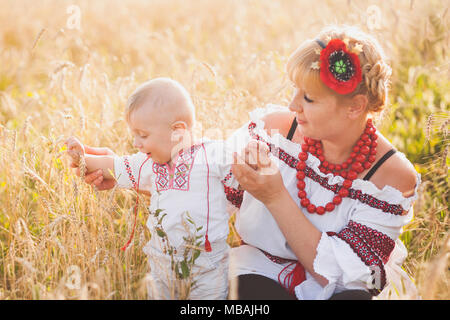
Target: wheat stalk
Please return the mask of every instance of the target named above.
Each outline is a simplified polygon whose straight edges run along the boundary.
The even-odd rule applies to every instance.
[[[47,30],[44,28],[42,29],[41,29],[36,38],[35,41],[34,41],[30,51],[32,52],[35,48],[42,37],[44,33]]]

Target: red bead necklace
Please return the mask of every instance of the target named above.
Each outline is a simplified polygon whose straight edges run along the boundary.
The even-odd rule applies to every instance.
[[[366,128],[354,147],[350,156],[343,164],[332,164],[325,160],[323,153],[322,144],[319,140],[315,140],[304,136],[304,142],[301,146],[302,150],[299,154],[299,161],[297,165],[297,177],[298,197],[301,199],[300,204],[310,213],[316,213],[320,215],[334,210],[335,206],[340,204],[343,198],[347,197],[353,182],[357,177],[358,173],[370,168],[375,159],[376,155],[377,140],[376,129],[372,123],[372,119],[367,119]],[[331,173],[335,176],[339,175],[345,179],[340,190],[333,200],[324,206],[316,206],[310,202],[304,189],[306,185],[304,180],[306,176],[305,170],[308,157],[308,152],[317,157],[320,161],[319,170],[323,173],[327,174]]]

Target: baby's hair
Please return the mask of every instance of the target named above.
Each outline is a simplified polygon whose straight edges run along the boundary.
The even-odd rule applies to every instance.
[[[163,113],[167,111],[167,108],[176,108],[175,116],[176,120],[182,120],[186,122],[189,128],[193,128],[195,121],[195,108],[188,92],[182,85],[173,79],[160,77],[162,78],[159,78],[152,79],[141,84],[131,95],[128,99],[125,110],[125,116],[127,123],[130,123],[130,118],[131,114],[143,105],[147,104],[152,107],[158,112]],[[162,109],[166,107],[166,111]]]
[[[320,80],[320,70],[311,68],[314,62],[319,61],[319,57],[318,50],[322,49],[316,40],[321,40],[325,45],[332,39],[338,38],[344,41],[348,39],[348,47],[352,48],[357,44],[362,45],[362,51],[358,54],[361,64],[362,80],[353,92],[344,96],[352,97],[358,94],[366,95],[368,99],[368,111],[372,113],[380,113],[387,104],[388,90],[392,70],[386,61],[386,57],[382,48],[376,39],[353,26],[338,26],[332,25],[323,29],[315,39],[307,40],[290,56],[287,65],[287,70],[290,80],[295,83],[305,83],[306,80],[309,85],[324,88],[336,96],[342,96],[330,89]]]

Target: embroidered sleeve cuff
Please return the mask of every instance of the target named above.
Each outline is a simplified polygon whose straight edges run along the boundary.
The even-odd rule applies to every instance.
[[[348,289],[370,290],[374,286],[367,286],[372,278],[372,267],[367,266],[360,257],[346,241],[332,234],[331,235],[324,232],[317,248],[317,253],[313,265],[314,271],[327,279],[329,283],[327,287],[331,285],[335,286],[340,289]],[[373,292],[374,296],[378,292]]]
[[[137,187],[139,175],[139,170],[142,164],[146,159],[146,155],[139,153],[131,155],[117,156],[114,157],[114,174],[116,178],[117,185],[122,188],[132,188],[136,189]],[[139,184],[139,189],[142,190],[150,191],[151,167],[152,167],[150,159],[149,163],[144,165],[141,170],[141,174]]]
[[[131,168],[129,164],[129,161],[128,156],[118,156],[114,157],[114,174],[116,178],[117,184],[119,187],[124,188],[133,188],[136,182],[134,178],[134,174],[132,173]]]

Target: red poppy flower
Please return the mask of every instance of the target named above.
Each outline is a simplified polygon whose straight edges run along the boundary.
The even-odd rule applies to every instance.
[[[362,74],[358,56],[354,53],[348,51],[344,42],[339,39],[332,39],[324,49],[320,52],[320,76],[322,81],[330,88],[340,94],[347,94],[353,92],[362,80]]]

